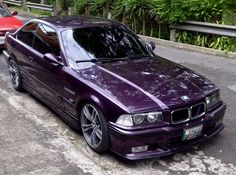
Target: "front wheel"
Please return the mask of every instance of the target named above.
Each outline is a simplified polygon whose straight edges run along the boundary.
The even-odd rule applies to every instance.
[[[22,91],[22,78],[20,73],[19,68],[16,62],[16,60],[15,62],[12,58],[9,62],[9,66],[8,67],[11,81],[13,88],[17,91]]]
[[[81,124],[82,132],[87,143],[91,149],[98,153],[103,153],[107,151],[109,146],[109,138],[107,126],[106,122],[103,115],[99,109],[95,106],[91,104],[86,104],[82,107],[80,121]]]

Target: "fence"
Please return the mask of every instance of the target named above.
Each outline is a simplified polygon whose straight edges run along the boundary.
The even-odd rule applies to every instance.
[[[26,6],[28,10],[28,12],[31,12],[31,9],[36,9],[46,11],[50,11],[52,14],[53,17],[54,15],[55,17],[56,13],[55,5],[48,5],[35,3],[29,2],[28,3],[27,1]],[[4,0],[3,2],[7,4],[18,6],[22,7],[22,1],[20,0],[18,1],[14,0]]]
[[[236,26],[232,26],[226,25],[217,24],[202,22],[190,21],[186,21],[178,24],[170,25],[170,40],[172,41],[176,41],[176,32],[177,30],[184,31],[198,32],[203,33],[216,35],[232,37],[236,38]]]
[[[8,0],[4,0],[3,2],[7,4],[18,6],[22,7],[22,1]]]

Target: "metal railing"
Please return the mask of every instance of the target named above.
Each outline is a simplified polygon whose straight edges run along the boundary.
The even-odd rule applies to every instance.
[[[49,11],[53,14],[51,15],[54,16],[54,11],[55,13],[54,6],[55,5],[48,5],[35,3],[29,2],[26,3],[26,5],[29,13],[30,11],[31,13],[31,9],[36,9],[45,11]]]
[[[225,25],[209,23],[205,22],[187,21],[183,22],[178,24],[170,25],[170,40],[172,41],[176,41],[176,34],[177,30],[183,31],[187,31],[203,33],[215,35],[225,36],[232,37],[236,38],[236,26]]]
[[[10,0],[4,0],[3,2],[6,4],[8,4],[22,7],[22,1]]]
[[[29,2],[28,3],[27,1],[26,6],[28,10],[28,12],[31,12],[31,9],[36,9],[46,11],[50,11],[52,14],[53,17],[56,13],[55,5],[48,5],[35,3]],[[22,5],[23,5],[21,0],[4,0],[3,2],[7,4],[18,6],[22,7]]]

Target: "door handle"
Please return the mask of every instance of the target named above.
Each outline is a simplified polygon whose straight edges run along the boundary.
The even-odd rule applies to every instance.
[[[30,62],[33,62],[34,58],[30,56],[28,58]]]

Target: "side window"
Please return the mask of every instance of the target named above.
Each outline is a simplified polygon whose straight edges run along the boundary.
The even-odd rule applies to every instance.
[[[30,46],[32,46],[33,39],[34,37],[34,33],[36,32],[37,26],[39,24],[35,23],[30,23],[26,25],[18,31],[17,35],[17,39],[21,41]]]
[[[48,26],[43,24],[39,24],[39,25],[36,31],[34,41],[33,48],[42,54],[51,53],[53,53],[58,56],[60,55],[60,49],[59,44],[58,37],[55,30],[52,28]]]

